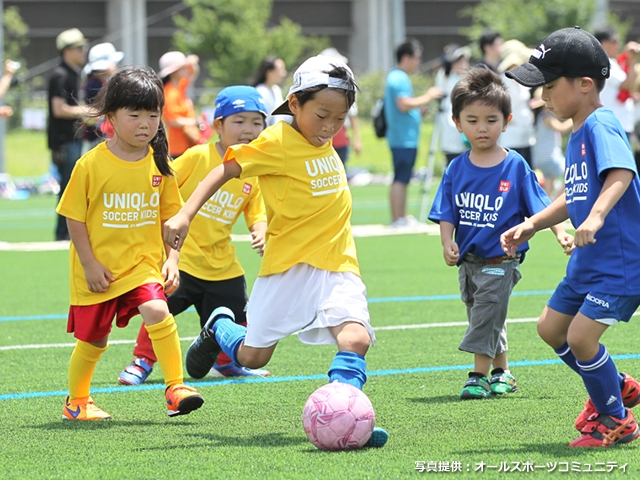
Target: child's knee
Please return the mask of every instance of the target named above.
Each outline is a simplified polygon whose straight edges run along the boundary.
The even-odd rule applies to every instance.
[[[271,358],[275,347],[271,348],[255,348],[242,345],[237,356],[239,362],[242,366],[253,369],[261,368],[267,365]]]
[[[349,351],[357,353],[364,356],[368,350],[371,342],[371,338],[366,328],[362,325],[358,323],[352,323],[342,331],[340,335],[338,335],[337,339],[339,350],[344,351]]]

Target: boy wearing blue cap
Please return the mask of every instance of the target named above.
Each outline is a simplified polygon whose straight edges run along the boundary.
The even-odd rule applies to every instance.
[[[252,237],[251,245],[261,256],[264,248],[267,216],[256,177],[244,179],[235,179],[206,201],[194,219],[189,237],[182,248],[179,265],[180,273],[180,282],[176,291],[167,297],[170,313],[177,315],[193,305],[198,313],[202,327],[215,309],[223,305],[231,309],[237,323],[246,325],[245,307],[247,302],[246,284],[243,270],[235,254],[235,248],[231,243],[231,230],[242,211]],[[219,136],[219,142],[192,147],[172,163],[182,197],[188,199],[200,182],[216,166],[222,163],[222,159],[229,146],[248,143],[257,138],[264,128],[267,112],[262,98],[255,88],[247,86],[232,86],[222,90],[216,99],[213,128]],[[136,358],[121,372],[118,382],[127,385],[139,385],[147,379],[156,360],[152,345],[147,332],[143,325],[139,333],[133,353]],[[270,371],[262,369],[250,369],[234,363],[222,352],[210,372],[215,376],[268,376]]]
[[[633,155],[625,132],[612,111],[602,106],[599,95],[611,73],[609,58],[596,38],[578,27],[559,30],[546,37],[531,55],[528,63],[507,72],[507,76],[528,87],[542,86],[542,98],[548,109],[561,119],[573,119],[573,131],[567,146],[564,193],[545,209],[504,233],[501,239],[504,251],[511,254],[539,230],[569,218],[576,229],[574,242],[576,247],[567,265],[566,275],[549,300],[538,322],[538,334],[555,351],[565,364],[581,376],[589,397],[574,426],[582,433],[569,447],[606,447],[635,440],[640,434],[640,430],[630,408],[640,403],[640,384],[630,376],[620,373],[600,339],[609,326],[628,321],[640,304],[640,183]]]

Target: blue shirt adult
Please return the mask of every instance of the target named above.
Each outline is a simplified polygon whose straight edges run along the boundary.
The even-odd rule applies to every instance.
[[[390,148],[418,148],[419,133],[421,121],[421,113],[419,108],[413,108],[406,112],[402,112],[398,108],[396,100],[403,97],[413,98],[413,87],[409,75],[404,71],[398,68],[394,68],[388,73],[386,81],[384,99],[385,118],[387,125],[386,137]]]
[[[595,235],[595,243],[574,250],[567,267],[566,278],[576,292],[585,294],[589,291],[625,296],[640,295],[640,183],[634,158],[625,132],[612,111],[607,108],[599,108],[589,115],[579,130],[571,135],[566,151],[565,191],[568,214],[573,226],[577,228],[585,221],[602,190],[608,169],[626,169],[635,172],[635,177],[623,195],[607,215],[603,226]]]
[[[535,175],[522,156],[514,150],[510,150],[503,161],[493,167],[480,167],[473,164],[469,158],[469,152],[464,153],[454,159],[446,170],[437,192],[428,218],[435,222],[445,221],[455,225],[455,240],[459,248],[459,265],[467,252],[486,259],[504,255],[500,242],[500,235],[510,228],[521,223],[524,219],[544,209],[551,202],[539,184]],[[527,242],[518,247],[519,253],[530,249]]]

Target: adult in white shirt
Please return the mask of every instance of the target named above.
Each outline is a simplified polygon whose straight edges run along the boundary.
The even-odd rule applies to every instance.
[[[281,58],[272,55],[267,57],[262,61],[254,78],[252,84],[258,91],[262,97],[269,113],[273,112],[284,100],[280,85],[287,76],[287,72],[285,64]],[[266,120],[268,126],[275,125],[278,121],[283,120],[290,123],[293,117],[286,115],[269,115]]]
[[[600,99],[603,105],[612,110],[620,122],[625,132],[630,136],[634,129],[635,117],[634,101],[631,93],[634,87],[636,73],[633,67],[636,62],[637,56],[640,49],[640,45],[634,41],[626,44],[624,51],[627,63],[630,67],[626,73],[616,58],[619,46],[619,37],[615,27],[608,25],[595,30],[594,36],[601,44],[608,56],[611,64],[610,75],[606,82],[603,90],[600,94]]]

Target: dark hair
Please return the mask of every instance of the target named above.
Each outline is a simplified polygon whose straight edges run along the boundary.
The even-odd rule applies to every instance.
[[[451,93],[452,113],[454,118],[459,119],[461,111],[468,105],[478,102],[490,106],[498,108],[507,120],[511,112],[511,100],[506,86],[498,75],[486,67],[474,67],[456,84]]]
[[[119,109],[154,111],[162,112],[164,105],[164,94],[162,81],[151,67],[135,66],[128,66],[120,69],[104,84],[97,96],[94,105],[97,111],[91,116],[96,118],[115,113]],[[156,135],[150,143],[154,151],[154,160],[159,170],[163,175],[172,176],[173,172],[169,164],[168,143],[163,122],[161,121]]]
[[[617,31],[615,27],[611,25],[606,25],[598,28],[594,31],[593,35],[599,42],[611,40],[618,36]]]
[[[255,87],[266,82],[268,72],[274,70],[276,67],[275,63],[280,58],[274,55],[269,55],[263,59],[259,66],[257,71],[250,85]]]
[[[494,43],[498,38],[502,38],[502,35],[497,31],[493,29],[486,29],[478,39],[479,47],[483,57],[485,53],[485,47]]]
[[[415,38],[409,38],[406,40],[396,48],[396,59],[398,64],[406,54],[410,56],[413,57],[419,52],[422,52],[422,46]]]
[[[338,88],[333,90],[340,90],[344,95],[349,108],[353,105],[358,87],[352,75],[343,67],[332,65],[333,69],[325,72],[332,78],[343,80],[349,85],[350,89],[342,89]],[[308,101],[313,99],[317,93],[329,87],[327,85],[318,85],[294,93],[301,107],[303,105]]]

